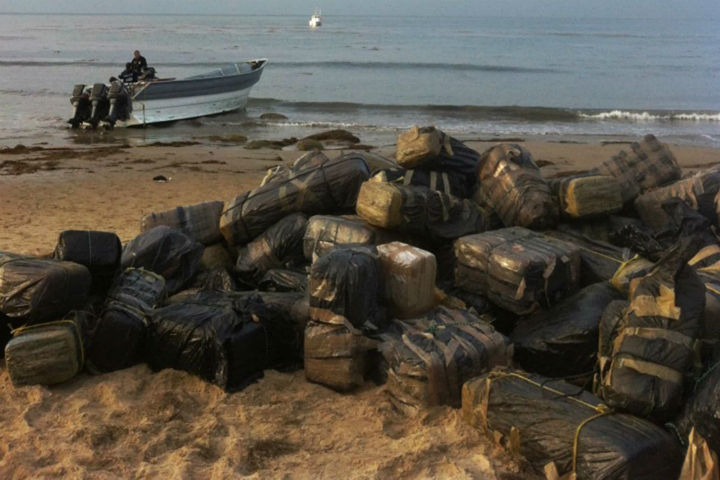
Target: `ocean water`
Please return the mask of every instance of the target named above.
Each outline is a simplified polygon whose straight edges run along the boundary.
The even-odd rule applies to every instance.
[[[321,28],[311,31],[304,16],[220,16],[0,15],[0,146],[42,139],[50,143],[84,141],[86,134],[69,131],[64,122],[70,115],[69,97],[74,83],[93,83],[118,74],[135,49],[139,49],[161,76],[181,77],[201,73],[222,64],[254,58],[270,59],[260,83],[253,88],[247,111],[163,126],[98,134],[91,139],[146,141],[228,133],[267,138],[296,135],[321,128],[346,127],[359,132],[364,140],[389,141],[399,129],[415,124],[435,124],[464,138],[502,136],[587,136],[632,138],[649,132],[681,143],[720,146],[720,30],[713,20],[541,18],[331,16],[329,11]],[[256,117],[267,111],[284,113],[289,121],[262,123]]]

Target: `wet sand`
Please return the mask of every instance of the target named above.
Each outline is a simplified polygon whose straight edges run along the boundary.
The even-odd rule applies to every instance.
[[[101,376],[82,375],[61,386],[13,388],[2,365],[0,375],[0,478],[56,477],[71,478],[362,478],[534,478],[477,431],[463,424],[459,412],[449,408],[430,409],[416,419],[406,419],[391,410],[381,387],[368,384],[356,394],[344,395],[306,382],[302,371],[290,373],[267,372],[265,378],[241,392],[231,395],[183,372],[168,370],[155,374],[143,365]],[[258,184],[268,168],[296,159],[302,151],[247,150],[240,143],[194,143],[124,148],[117,146],[21,149],[0,152],[0,250],[36,255],[52,252],[59,232],[66,229],[115,230],[124,242],[138,234],[140,219],[145,213],[208,200],[226,200]],[[525,142],[547,177],[591,168],[626,146],[621,144],[540,142]],[[671,148],[686,171],[720,163],[720,150],[676,145]],[[483,151],[492,142],[469,142],[474,148]],[[169,179],[165,184],[152,181],[158,174]],[[392,154],[392,148],[382,148],[377,153]]]

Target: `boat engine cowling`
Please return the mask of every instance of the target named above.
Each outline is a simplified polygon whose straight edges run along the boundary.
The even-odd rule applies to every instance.
[[[82,96],[85,88],[85,84],[77,84],[73,87],[73,91],[71,99],[71,103],[74,107],[75,106]]]
[[[112,127],[118,119],[121,120],[127,120],[129,117],[132,110],[132,104],[129,93],[121,81],[112,81],[108,94],[109,104],[109,112],[106,120],[110,125]]]
[[[92,106],[89,97],[89,93],[85,91],[85,84],[78,84],[74,86],[72,96],[70,100],[73,107],[73,117],[67,122],[71,124],[72,128],[78,128],[82,122],[86,121],[90,118]]]
[[[108,88],[105,84],[101,83],[94,84],[90,93],[90,100],[92,107],[89,123],[94,127],[96,127],[101,119],[105,118],[109,111]]]

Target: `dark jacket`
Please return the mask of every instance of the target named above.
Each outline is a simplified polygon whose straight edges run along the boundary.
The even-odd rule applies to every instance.
[[[142,56],[137,57],[139,58],[132,58],[134,59],[130,62],[131,70],[133,71],[140,72],[145,68],[147,68],[147,63],[146,59]]]

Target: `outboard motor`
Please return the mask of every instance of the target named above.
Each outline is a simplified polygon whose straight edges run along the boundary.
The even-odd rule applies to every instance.
[[[85,86],[84,84],[76,84],[73,89],[73,93],[70,101],[73,108],[73,117],[68,121],[74,129],[79,127],[82,122],[89,119],[91,111],[91,105],[88,92],[84,92]]]
[[[89,121],[93,128],[96,128],[100,120],[106,117],[109,111],[109,101],[107,97],[108,89],[106,85],[102,83],[97,83],[93,85],[90,95],[90,100],[92,107],[91,113]]]
[[[126,120],[129,118],[132,111],[132,104],[129,93],[121,81],[116,80],[111,83],[108,95],[109,103],[109,113],[106,120],[111,128],[114,126],[117,120]]]
[[[138,80],[150,80],[155,79],[156,70],[152,67],[147,67],[142,70],[142,71],[140,75],[138,76]]]

